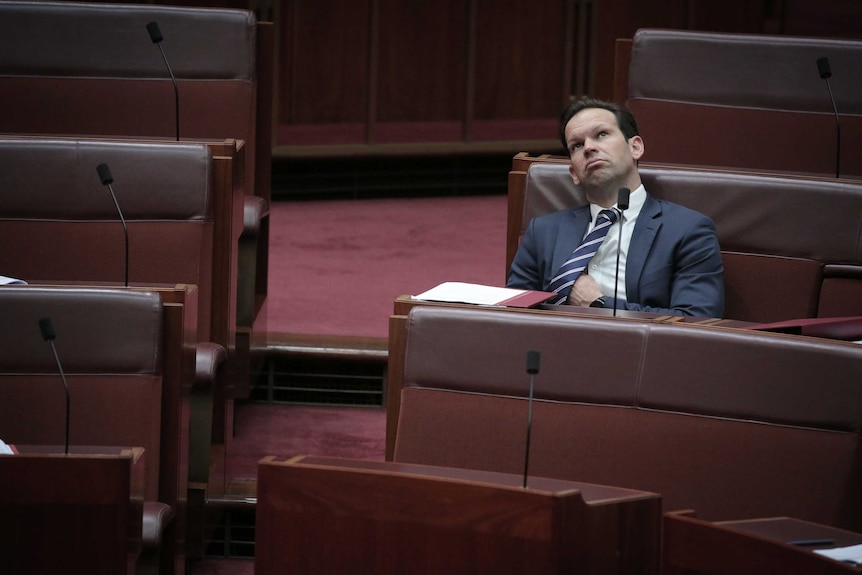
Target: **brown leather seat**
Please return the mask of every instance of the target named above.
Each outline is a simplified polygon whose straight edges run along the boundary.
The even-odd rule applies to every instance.
[[[176,110],[179,106],[179,139],[185,141],[240,142],[237,173],[219,174],[235,195],[216,198],[216,224],[225,231],[216,235],[215,294],[223,307],[213,313],[224,315],[218,327],[225,335],[214,340],[228,348],[228,391],[233,397],[247,394],[252,333],[266,299],[271,165],[273,47],[271,23],[258,22],[250,10],[102,3],[10,1],[0,3],[0,35],[6,40],[7,56],[0,65],[0,133],[172,140],[177,139]],[[146,28],[149,22],[157,22],[164,40],[159,47],[153,44]],[[164,60],[167,60],[176,79],[177,98]]]
[[[527,312],[512,313],[471,308],[418,306],[408,314],[404,357],[389,358],[403,373],[394,461],[517,473],[524,472],[529,382],[524,364],[528,350],[541,351],[541,369],[535,377],[529,472],[534,475],[625,487],[660,493],[664,510],[695,509],[708,520],[786,515],[851,529],[862,528],[862,498],[859,494],[862,417],[862,348],[852,343],[728,328]]]
[[[831,87],[841,119],[840,177],[862,176],[862,160],[857,152],[862,144],[862,79],[856,72],[862,65],[862,41],[755,34],[735,34],[671,30],[639,29],[631,43],[631,57],[628,72],[628,92],[624,100],[637,117],[640,130],[647,143],[647,157],[650,162],[749,169],[835,177],[836,171],[836,143],[837,129],[829,92]],[[827,56],[832,72],[829,88],[820,76],[817,60]]]
[[[210,340],[213,323],[212,293],[214,208],[212,198],[213,175],[211,151],[206,144],[133,143],[109,141],[0,138],[0,181],[8,192],[0,208],[0,242],[17,248],[0,251],[0,268],[9,276],[23,279],[33,284],[124,285],[125,254],[124,229],[109,190],[102,183],[95,167],[106,162],[114,179],[112,186],[128,230],[129,250],[129,286],[194,286],[194,303],[186,306],[190,324],[184,327],[193,339],[190,343],[197,357],[186,365],[187,376],[180,389],[190,403],[185,411],[164,412],[164,428],[175,430],[183,461],[178,497],[185,500],[188,480],[204,486],[208,484],[213,431],[214,396],[224,389],[223,368],[226,347]],[[187,528],[181,516],[181,529]],[[182,517],[185,509],[176,510]]]
[[[144,447],[146,473],[142,535],[141,568],[154,571],[158,568],[161,553],[173,554],[175,544],[166,533],[174,528],[176,502],[162,488],[160,477],[167,460],[162,458],[162,442],[169,446],[169,439],[162,436],[163,390],[183,384],[172,380],[165,362],[177,361],[184,350],[165,347],[162,301],[157,293],[96,288],[54,288],[31,286],[1,286],[0,291],[0,315],[4,318],[0,341],[0,436],[6,443],[63,446],[65,439],[65,396],[61,367],[68,383],[70,403],[69,446]],[[39,320],[50,318],[56,335],[55,345],[60,366],[40,330]]]
[[[725,268],[725,317],[754,322],[766,322],[816,317],[862,316],[862,244],[859,240],[859,231],[862,227],[862,182],[855,181],[771,175],[642,164],[640,171],[645,188],[657,198],[675,202],[704,213],[715,222]],[[582,204],[586,201],[582,191],[572,183],[565,158],[527,158],[520,156],[512,163],[520,168],[510,174],[507,252],[510,263],[526,226],[533,217]]]

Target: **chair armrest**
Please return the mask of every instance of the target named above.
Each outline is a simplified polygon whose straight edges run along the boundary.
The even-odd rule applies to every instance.
[[[203,342],[196,345],[195,379],[194,384],[195,388],[211,388],[216,379],[219,366],[224,362],[227,356],[227,351],[222,345],[211,342]]]
[[[260,223],[266,212],[267,204],[264,199],[256,196],[249,196],[244,198],[243,213],[243,236],[258,236],[260,228]]]
[[[165,503],[153,501],[144,501],[143,506],[142,545],[144,549],[157,549],[161,544],[163,533],[175,516],[175,511],[171,506]]]

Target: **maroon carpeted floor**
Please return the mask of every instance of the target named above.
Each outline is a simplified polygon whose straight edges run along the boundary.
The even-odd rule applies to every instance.
[[[506,196],[469,196],[465,197],[277,202],[271,206],[270,229],[269,279],[266,309],[268,340],[278,340],[279,334],[303,334],[386,338],[389,318],[395,297],[419,293],[447,280],[503,286],[505,282]],[[269,454],[283,459],[302,454],[383,460],[385,445],[385,409],[364,407],[314,407],[247,402],[237,404],[235,412],[235,436],[228,443],[227,474],[231,479],[255,479],[258,460]],[[253,560],[231,559],[205,559],[189,566],[188,575],[253,575]]]
[[[385,451],[385,409],[380,407],[322,407],[248,402],[236,405],[235,414],[235,436],[229,441],[227,463],[227,476],[233,479],[256,479],[258,461],[264,456],[273,455],[281,459],[287,459],[296,455],[321,455],[350,458],[383,460]]]
[[[314,334],[386,338],[393,300],[401,295],[417,294],[445,281],[459,281],[502,286],[505,282],[506,196],[490,196],[277,202],[271,207],[267,329],[268,333]]]
[[[229,441],[226,475],[235,480],[256,479],[258,461],[265,456],[273,455],[280,459],[286,459],[300,454],[383,460],[385,449],[385,409],[378,407],[322,407],[246,402],[237,405],[235,413],[235,437]],[[206,558],[189,563],[187,575],[253,575],[254,559]]]
[[[187,575],[253,575],[254,571],[254,563],[253,559],[204,559],[190,563],[186,571]]]

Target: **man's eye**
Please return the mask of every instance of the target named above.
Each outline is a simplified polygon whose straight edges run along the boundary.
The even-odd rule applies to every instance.
[[[573,143],[571,147],[572,151],[579,150],[584,145],[581,143]]]

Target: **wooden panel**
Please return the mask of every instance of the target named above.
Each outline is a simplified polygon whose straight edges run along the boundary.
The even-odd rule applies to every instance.
[[[279,106],[279,125],[312,125],[363,123],[367,120],[370,22],[370,0],[343,2],[336,0],[295,0],[284,5],[279,16],[280,38],[278,49],[280,56],[280,74],[277,99]]]
[[[281,153],[308,150],[307,146],[358,145],[367,151],[369,145],[442,143],[452,145],[519,140],[554,141],[558,114],[570,95],[577,44],[574,37],[579,25],[575,15],[580,0],[544,0],[530,4],[529,11],[513,0],[497,3],[486,0],[445,0],[439,1],[367,0],[335,8],[333,0],[314,4],[308,0],[295,0],[279,8],[279,72],[276,146],[281,146]],[[587,76],[585,64],[579,70],[581,81]]]
[[[386,393],[386,410],[387,414],[386,431],[385,460],[392,461],[394,455],[398,421],[400,410],[400,396],[403,383],[404,359],[406,352],[406,315],[400,315],[396,313],[390,316],[389,328]]]
[[[379,27],[379,70],[377,115],[379,122],[400,122],[462,120],[464,116],[465,76],[467,49],[467,13],[465,0],[415,0],[408,3],[400,0],[380,0]]]
[[[736,0],[720,3],[709,0],[540,0],[519,4],[513,0],[363,0],[211,1],[198,0],[179,4],[222,6],[247,6],[261,14],[273,11],[278,45],[275,126],[276,155],[406,153],[410,150],[444,152],[477,150],[544,151],[555,145],[554,126],[550,114],[555,117],[564,104],[558,98],[585,94],[606,99],[615,98],[614,74],[615,42],[632,36],[641,27],[854,38],[862,37],[857,23],[862,15],[859,0],[788,0],[784,2]],[[171,4],[175,2],[152,0],[143,3]]]
[[[820,36],[857,39],[862,38],[862,28],[858,25],[862,18],[862,4],[857,0],[788,0],[782,3],[784,12],[781,32],[786,34],[808,36]]]
[[[333,458],[301,457],[282,463],[269,456],[259,463],[255,571],[259,575],[282,573],[328,573],[493,574],[628,573],[649,574],[658,572],[658,533],[660,497],[652,493],[531,477],[528,490],[522,487],[522,476],[423,466]]]
[[[559,112],[568,101],[577,64],[573,58],[575,29],[574,13],[577,0],[547,0],[530,4],[530,18],[524,18],[524,5],[514,0],[497,1],[475,0],[476,14],[474,31],[475,61],[472,77],[473,86],[471,123],[468,140],[541,139],[552,140],[556,135]]]
[[[0,509],[3,519],[0,529],[0,573],[52,574],[57,573],[122,574],[134,572],[133,563],[140,549],[142,519],[140,494],[131,491],[132,455],[21,455],[0,457]]]
[[[735,0],[718,3],[711,0],[689,0],[686,4],[684,14],[686,18],[684,24],[687,29],[703,31],[733,31],[743,33],[763,33],[771,8],[764,2],[752,2],[748,0]]]
[[[524,18],[525,5],[519,0],[477,0],[476,36],[476,60],[475,119],[532,118],[557,118],[565,102],[568,90],[563,84],[566,41],[566,7],[572,0],[546,0],[529,4],[529,18]]]

